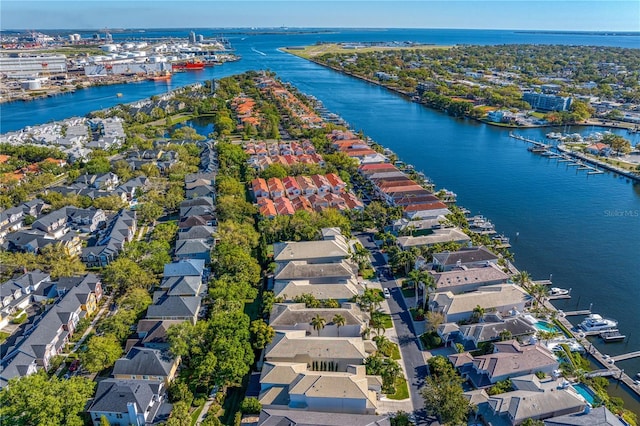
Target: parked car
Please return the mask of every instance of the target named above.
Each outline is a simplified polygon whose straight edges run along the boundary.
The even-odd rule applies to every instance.
[[[383,290],[383,294],[386,299],[389,299],[390,297],[390,292],[388,288],[384,288]]]

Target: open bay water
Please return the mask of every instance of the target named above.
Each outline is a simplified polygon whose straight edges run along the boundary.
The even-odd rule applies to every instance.
[[[169,84],[152,82],[90,88],[68,95],[0,106],[0,130],[4,132],[130,102],[198,81],[222,77],[250,70],[269,69],[300,90],[321,100],[329,110],[342,116],[355,130],[361,130],[433,179],[439,188],[445,187],[457,193],[459,204],[492,220],[498,232],[511,238],[516,266],[531,273],[535,279],[546,279],[552,273],[555,286],[572,289],[572,300],[554,302],[562,310],[585,309],[593,302],[593,311],[619,320],[619,329],[629,337],[628,342],[606,345],[595,338],[594,343],[602,352],[612,355],[640,350],[640,186],[610,173],[590,176],[551,159],[527,152],[525,143],[508,137],[509,130],[485,125],[474,121],[455,119],[412,102],[383,88],[333,71],[280,51],[279,47],[307,45],[322,41],[409,41],[447,45],[456,44],[549,43],[639,47],[640,37],[496,31],[447,30],[338,30],[330,32],[292,34],[286,33],[252,35],[241,31],[225,34],[243,60],[195,72],[176,73]],[[640,372],[640,358],[618,363],[630,376]],[[540,139],[551,129],[517,130],[524,136]],[[640,413],[640,403],[632,396],[621,392],[631,410]],[[574,128],[567,131],[586,133],[604,129],[592,128]],[[186,37],[189,30],[160,34]],[[220,35],[218,31],[195,31],[206,36]],[[635,143],[640,142],[640,135],[626,135]],[[135,36],[152,36],[151,30]],[[576,324],[581,318],[571,318]],[[116,40],[123,35],[114,33]]]

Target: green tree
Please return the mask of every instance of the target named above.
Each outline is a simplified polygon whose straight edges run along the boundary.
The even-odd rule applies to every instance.
[[[152,202],[146,202],[138,206],[137,212],[137,216],[139,220],[143,223],[152,225],[160,217],[161,217],[164,212],[162,207]]]
[[[140,288],[147,289],[157,282],[156,278],[150,275],[142,267],[132,260],[122,256],[109,264],[104,270],[103,275],[103,279],[107,286],[119,292],[123,292],[129,289],[136,288]]]
[[[100,426],[110,426],[110,423],[106,416],[102,415],[100,418]]]
[[[254,397],[246,397],[242,402],[240,406],[241,412],[245,414],[259,414],[262,408],[262,406],[258,399]]]
[[[440,422],[447,425],[461,425],[466,424],[467,418],[470,411],[470,404],[463,394],[462,379],[454,373],[440,376],[430,376],[426,378],[424,387],[421,392],[424,401],[427,414],[437,417]]]
[[[612,150],[617,153],[622,154],[628,154],[632,150],[631,146],[630,141],[619,135],[614,134],[608,133],[603,136],[601,142],[610,145]]]
[[[275,335],[275,330],[270,326],[262,319],[258,319],[251,322],[250,330],[252,334],[253,347],[256,349],[262,349],[266,347],[272,340]]]
[[[93,200],[93,207],[99,209],[113,211],[117,211],[125,207],[126,207],[126,203],[120,197],[116,195],[109,195],[111,196],[99,197]]]
[[[340,327],[345,325],[346,323],[346,319],[343,315],[339,314],[336,314],[332,319],[333,324],[336,326],[338,337],[340,336],[340,332],[339,331]]]
[[[105,335],[103,336],[94,336],[90,338],[86,346],[86,351],[80,353],[80,358],[82,363],[87,370],[91,372],[99,372],[112,365],[122,354],[122,349],[118,340],[114,335]]]
[[[289,171],[282,165],[278,163],[276,163],[268,166],[260,173],[260,177],[264,179],[275,178],[283,179],[289,175]]]
[[[317,331],[319,337],[321,329],[324,329],[326,322],[326,320],[318,314],[317,314],[312,318],[311,323],[312,327]]]
[[[174,404],[169,418],[165,424],[165,426],[191,426],[191,417],[189,414],[189,405],[184,401],[179,401]]]
[[[109,172],[111,169],[111,165],[106,157],[98,157],[90,159],[85,166],[85,171],[89,174],[103,174]]]
[[[46,270],[51,274],[52,278],[66,277],[83,274],[86,268],[79,258],[70,256],[66,251],[62,245],[56,244],[51,244],[42,249],[38,259],[44,265]]]
[[[544,421],[536,419],[528,418],[522,423],[521,422],[521,426],[543,426],[545,425]]]
[[[82,416],[87,400],[92,397],[95,383],[82,377],[73,377],[68,380],[61,380],[54,376],[50,379],[44,369],[34,374],[10,380],[9,384],[0,391],[0,417],[3,425],[11,426],[28,425],[51,425],[82,426],[84,421]]]

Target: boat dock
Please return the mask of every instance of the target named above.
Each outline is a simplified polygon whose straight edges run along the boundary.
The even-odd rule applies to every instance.
[[[564,312],[565,317],[566,316],[570,316],[585,315],[589,315],[592,313],[590,308],[585,310],[567,311]]]
[[[640,357],[640,351],[633,352],[612,357],[603,354],[590,342],[586,339],[585,334],[579,331],[574,331],[574,326],[567,320],[566,315],[578,312],[581,314],[591,314],[591,309],[587,310],[577,311],[567,313],[563,316],[558,316],[557,319],[570,333],[572,337],[586,349],[587,356],[591,355],[604,368],[587,373],[587,377],[611,377],[625,384],[631,392],[633,392],[636,396],[640,396],[640,386],[636,386],[633,379],[627,374],[616,366],[614,362],[639,357]],[[543,302],[548,309],[556,310],[556,308],[548,301]]]
[[[640,182],[640,175],[634,173],[614,166],[591,158],[579,153],[572,152],[558,145],[556,148],[559,152],[570,158],[576,158],[583,162],[597,166],[594,170],[598,170],[599,174],[604,172],[596,168],[598,167],[611,171],[621,176],[628,178],[637,182]],[[573,159],[568,161],[574,161]]]
[[[632,352],[625,354],[621,354],[610,358],[612,359],[617,362],[617,361],[621,361],[630,359],[638,357],[640,357],[640,351],[634,351],[636,352]]]
[[[511,132],[509,136],[515,139],[531,144],[532,145],[526,149],[531,152],[540,154],[550,159],[555,159],[560,163],[567,163],[567,167],[576,167],[577,171],[586,170],[588,175],[602,174],[605,172],[597,168],[599,166],[606,168],[601,163],[593,161],[589,161],[588,157],[569,152],[558,147],[551,147],[553,146]],[[558,152],[553,151],[554,148],[558,150]]]

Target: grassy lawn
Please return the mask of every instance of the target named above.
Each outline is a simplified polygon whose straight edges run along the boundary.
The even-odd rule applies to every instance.
[[[388,329],[393,328],[393,323],[390,314],[384,314],[380,317],[383,318],[383,322],[385,329]]]
[[[11,335],[8,333],[4,332],[0,332],[0,343],[2,343]]]
[[[306,46],[302,49],[282,48],[283,51],[308,59],[311,58],[328,53],[335,54],[351,53],[358,52],[358,53],[387,51],[400,50],[417,50],[440,49],[447,49],[451,47],[447,46],[422,45],[398,47],[382,46],[360,47],[356,49],[352,48],[346,48],[340,44],[332,43],[325,44]]]
[[[393,343],[391,343],[392,346],[391,355],[390,357],[394,360],[398,360],[401,358],[399,348],[397,344]]]
[[[191,426],[195,426],[196,423],[198,418],[204,407],[205,403],[204,401],[191,415]]]
[[[260,311],[261,301],[258,297],[253,300],[246,300],[245,302],[244,313],[248,315],[252,321],[260,317]]]
[[[232,388],[229,388],[223,406],[223,414],[219,417],[223,424],[233,424],[235,413],[239,411],[240,404],[244,398],[244,394],[246,390],[246,387],[236,387]]]
[[[544,119],[546,118],[546,114],[545,113],[537,112],[531,112],[530,115],[539,119]]]
[[[394,394],[387,394],[387,398],[394,400],[403,400],[409,398],[409,392],[407,382],[403,377],[397,378],[395,383],[396,393]]]

